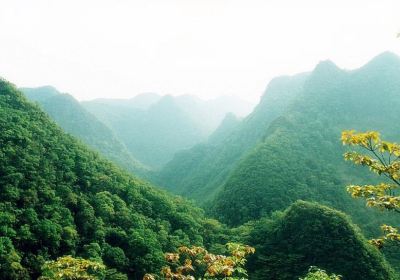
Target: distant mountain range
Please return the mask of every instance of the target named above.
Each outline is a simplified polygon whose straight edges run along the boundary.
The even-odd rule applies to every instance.
[[[193,96],[187,95],[174,97],[169,95],[161,97],[155,94],[143,94],[127,100],[101,99],[82,102],[84,107],[114,131],[117,136],[127,147],[131,153],[140,161],[153,168],[158,169],[171,160],[177,151],[190,148],[196,144],[206,140],[209,135],[216,129],[227,113],[232,113],[239,116],[244,116],[250,112],[252,107],[249,103],[234,97],[222,97],[212,100],[204,101]]]

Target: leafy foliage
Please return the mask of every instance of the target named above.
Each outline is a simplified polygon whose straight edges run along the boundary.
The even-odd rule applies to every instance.
[[[161,274],[162,278],[167,280],[178,279],[185,279],[189,280],[200,279],[243,279],[247,278],[247,273],[244,267],[246,262],[246,257],[252,254],[254,254],[255,250],[254,248],[237,243],[227,243],[227,249],[230,254],[229,256],[212,254],[202,247],[194,246],[190,248],[185,246],[178,248],[178,253],[166,253],[165,257],[169,264],[162,269]],[[148,278],[151,279],[152,275],[146,275],[144,279]]]
[[[303,278],[298,279],[301,280],[340,280],[341,278],[341,277],[335,274],[333,274],[329,275],[327,272],[316,267],[311,267],[309,270],[309,271],[305,277]]]
[[[357,151],[347,152],[343,155],[345,159],[353,162],[354,164],[368,167],[371,171],[381,176],[385,177],[386,181],[375,185],[351,185],[347,187],[348,192],[355,198],[364,198],[367,202],[367,206],[374,207],[384,210],[394,211],[400,213],[400,197],[397,191],[400,185],[400,145],[382,140],[378,132],[372,131],[362,133],[358,133],[353,130],[342,132],[342,141],[344,145],[361,147],[367,154],[361,154]],[[381,228],[384,233],[382,238],[371,240],[371,243],[380,248],[387,242],[400,242],[400,234],[396,228],[386,225],[382,225]]]
[[[59,257],[56,261],[50,261],[45,263],[42,269],[43,273],[39,280],[95,280],[104,279],[105,266],[99,263],[92,261],[79,258],[74,258],[70,256]]]

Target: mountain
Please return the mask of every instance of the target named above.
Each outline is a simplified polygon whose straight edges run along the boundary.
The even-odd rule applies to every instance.
[[[218,128],[216,129],[208,139],[209,144],[210,143],[218,143],[222,141],[234,131],[239,125],[241,121],[241,120],[232,113],[228,113],[222,121]]]
[[[81,140],[92,148],[99,152],[107,158],[129,171],[136,174],[144,174],[147,168],[133,157],[124,145],[117,138],[111,130],[94,116],[81,106],[79,102],[70,95],[61,93],[52,87],[40,87],[38,88],[22,88],[21,91],[31,100],[39,103],[43,110],[47,112],[53,120],[67,132]]]
[[[232,170],[243,156],[261,140],[271,122],[286,110],[289,105],[301,91],[304,83],[308,77],[308,73],[292,76],[279,77],[271,81],[266,90],[259,104],[250,115],[240,121],[229,135],[217,143],[212,140],[218,137],[219,130],[215,131],[215,135],[211,135],[209,141],[198,145],[188,150],[177,153],[173,159],[165,165],[161,171],[153,175],[153,181],[171,191],[197,200],[203,202],[211,199],[218,191]]]
[[[132,154],[142,162],[155,169],[159,169],[166,163],[171,160],[176,152],[184,149],[188,149],[200,142],[205,141],[210,134],[214,131],[223,119],[231,110],[235,113],[242,114],[250,110],[251,105],[236,98],[230,97],[222,97],[214,100],[204,101],[193,96],[187,95],[175,97],[169,95],[154,99],[154,95],[144,94],[140,96],[140,100],[147,99],[157,100],[147,107],[132,105],[139,103],[138,98],[122,100],[105,99],[81,102],[83,106],[113,130],[124,143]]]
[[[340,141],[341,130],[352,129],[361,131],[374,130],[382,132],[384,138],[391,140],[400,139],[400,123],[393,121],[400,117],[400,113],[397,109],[400,104],[400,58],[390,53],[385,53],[375,58],[361,69],[353,71],[343,71],[328,61],[320,62],[304,84],[302,91],[284,113],[273,121],[265,132],[263,140],[242,159],[229,176],[212,204],[215,215],[228,224],[238,225],[249,220],[257,219],[273,211],[284,208],[298,199],[314,200],[344,211],[351,214],[356,223],[365,228],[381,222],[378,217],[368,219],[360,213],[361,209],[351,202],[349,196],[345,191],[345,186],[351,184],[373,183],[377,180],[366,169],[353,167],[342,159],[345,150]],[[237,207],[242,208],[238,214]]]
[[[297,201],[282,213],[276,214],[273,218],[264,219],[255,223],[248,237],[248,243],[253,245],[258,253],[250,261],[248,266],[250,271],[249,279],[259,280],[264,279],[272,279],[287,280],[298,279],[306,274],[310,266],[316,266],[329,272],[341,275],[343,280],[364,279],[371,279],[381,280],[398,279],[390,267],[376,248],[372,247],[360,233],[359,229],[355,226],[345,214],[321,205],[302,201]]]
[[[202,131],[194,122],[175,102],[173,96],[165,96],[145,110],[124,106],[116,105],[111,103],[87,102],[82,103],[87,109],[110,127],[126,146],[131,153],[140,161],[153,168],[159,168],[172,157],[174,153],[178,150],[191,147],[199,141],[204,140],[205,136]]]
[[[41,265],[46,261],[64,255],[73,255],[103,261],[110,269],[110,273],[116,275],[116,271],[128,275],[130,279],[142,279],[143,273],[157,271],[165,264],[163,252],[170,251],[183,244],[206,244],[215,237],[209,225],[205,230],[205,220],[201,210],[194,207],[180,198],[171,196],[130,175],[103,158],[97,153],[91,151],[73,137],[63,132],[38,106],[31,103],[10,83],[0,80],[0,259],[0,274],[2,279],[38,279]],[[109,279],[126,279],[121,275]]]
[[[61,94],[57,89],[51,86],[41,86],[43,87],[29,88],[21,88],[21,89],[28,98],[39,102],[43,101],[51,97]]]
[[[176,104],[192,118],[202,129],[208,137],[220,124],[227,113],[232,113],[240,117],[244,117],[248,115],[253,108],[252,104],[234,96],[222,96],[205,101],[190,95],[183,95],[174,97]]]
[[[143,93],[129,99],[121,99],[103,98],[93,99],[95,100],[89,102],[104,104],[107,104],[115,106],[126,107],[130,108],[143,109],[143,110],[147,109],[152,105],[157,102],[163,97],[155,93]]]

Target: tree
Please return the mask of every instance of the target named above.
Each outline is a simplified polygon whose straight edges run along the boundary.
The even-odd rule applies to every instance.
[[[15,250],[11,240],[7,237],[0,237],[0,271],[1,279],[7,280],[15,279],[20,280],[25,279],[29,279],[28,273],[25,268],[23,268],[20,262],[21,258]]]
[[[236,243],[227,243],[226,246],[230,254],[229,256],[221,255],[215,255],[209,252],[205,249],[201,247],[193,246],[191,248],[184,246],[180,247],[176,253],[166,253],[165,258],[169,265],[164,267],[161,272],[162,279],[169,280],[179,279],[182,280],[209,279],[247,279],[247,272],[244,267],[246,261],[246,257],[254,253],[255,249],[249,246]],[[154,275],[146,274],[143,280],[151,280],[155,279]]]
[[[344,155],[345,160],[351,161],[357,165],[367,166],[373,172],[381,176],[385,177],[385,181],[375,185],[351,185],[347,187],[347,191],[355,198],[365,198],[367,206],[400,213],[400,197],[398,194],[398,189],[400,186],[400,145],[396,143],[388,142],[381,139],[379,133],[374,131],[361,132],[357,132],[353,130],[342,131],[341,139],[344,145],[355,146],[361,148],[366,154],[355,151],[346,152]],[[374,239],[369,242],[381,249],[386,242],[400,242],[400,235],[397,228],[387,225],[382,225],[381,228],[384,234],[381,238]]]
[[[301,280],[340,280],[341,278],[341,276],[334,274],[329,275],[325,270],[322,270],[316,267],[310,267],[309,271],[305,277],[303,278],[298,279]]]
[[[95,280],[104,279],[105,267],[103,264],[93,261],[83,259],[79,258],[74,258],[70,256],[65,256],[59,258],[55,261],[46,262],[42,268],[43,272],[42,276],[38,279],[43,280]]]

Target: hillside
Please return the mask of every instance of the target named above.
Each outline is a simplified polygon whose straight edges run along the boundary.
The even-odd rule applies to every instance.
[[[300,92],[308,74],[301,74],[291,77],[283,77],[277,78],[270,82],[259,104],[251,114],[237,124],[230,134],[216,143],[212,139],[220,137],[213,135],[210,136],[210,141],[197,145],[191,149],[177,153],[172,161],[169,162],[161,171],[154,175],[152,179],[158,184],[175,193],[195,199],[201,202],[209,200],[215,195],[232,170],[243,155],[261,140],[270,123],[281,114],[294,99],[296,95]],[[220,129],[215,132],[219,133]]]
[[[249,265],[250,271],[249,279],[259,280],[264,279],[292,280],[304,276],[310,266],[316,266],[343,276],[342,280],[369,279],[381,280],[398,279],[376,248],[372,247],[360,233],[359,229],[355,226],[345,214],[321,205],[302,201],[298,201],[282,212],[269,219],[264,219],[254,224],[247,241],[254,246],[258,252],[250,261]]]
[[[164,263],[163,252],[170,251],[183,244],[208,244],[214,237],[212,229],[208,226],[204,235],[206,221],[201,211],[179,198],[168,195],[133,177],[102,158],[99,154],[91,151],[72,137],[66,134],[38,107],[28,102],[14,86],[2,80],[0,84],[0,182],[0,263],[0,274],[2,279],[37,279],[42,264],[47,260],[68,254],[101,260],[110,268],[128,275],[130,279],[140,279],[145,272],[158,271]]]
[[[124,145],[117,138],[111,130],[94,116],[81,106],[79,102],[70,95],[61,93],[54,88],[50,87],[41,87],[37,88],[22,88],[21,91],[31,100],[39,103],[41,108],[60,126],[67,132],[83,141],[86,144],[120,166],[132,173],[139,174],[144,174],[147,168],[133,157]]]
[[[370,221],[362,221],[344,188],[348,184],[360,182],[368,183],[372,180],[367,171],[361,168],[353,168],[341,158],[345,150],[339,139],[341,131],[346,129],[367,130],[377,130],[390,140],[400,139],[400,123],[391,121],[400,118],[397,108],[400,104],[400,59],[391,53],[384,53],[360,69],[349,72],[341,70],[329,61],[321,62],[312,73],[292,106],[269,126],[264,138],[240,163],[231,174],[213,203],[214,212],[221,220],[230,224],[240,224],[249,220],[256,219],[274,210],[283,209],[298,199],[316,200],[352,214],[356,222],[365,227]],[[247,202],[238,216],[237,208],[243,201]]]

